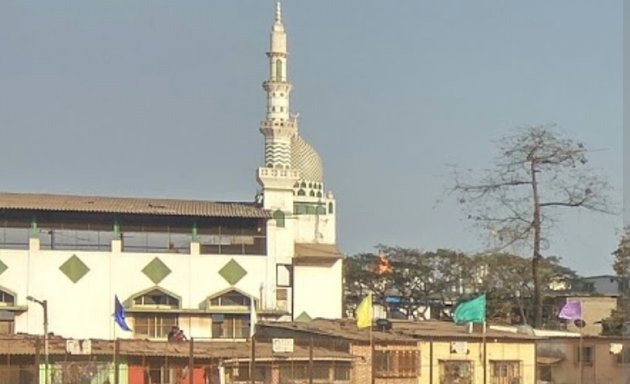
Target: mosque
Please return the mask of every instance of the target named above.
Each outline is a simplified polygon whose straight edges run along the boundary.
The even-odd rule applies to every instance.
[[[292,86],[288,76],[287,35],[283,24],[281,7],[278,2],[270,38],[268,79],[263,82],[267,109],[259,128],[264,138],[264,163],[255,172],[261,190],[253,202],[225,202],[148,198],[107,197],[21,193],[0,193],[0,333],[42,334],[42,323],[49,332],[66,337],[107,339],[122,338],[165,339],[172,327],[177,326],[188,336],[198,339],[241,339],[249,337],[252,319],[297,321],[315,318],[340,318],[342,314],[342,256],[336,246],[336,200],[324,187],[322,163],[318,154],[299,134],[298,122],[290,107]],[[123,331],[113,320],[116,298],[122,305],[130,331]]]

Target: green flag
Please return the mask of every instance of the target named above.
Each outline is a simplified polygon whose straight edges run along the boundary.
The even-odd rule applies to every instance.
[[[455,323],[459,324],[472,322],[473,323],[481,323],[485,322],[486,314],[486,297],[483,293],[482,295],[474,299],[467,302],[461,303],[456,307],[453,318]]]

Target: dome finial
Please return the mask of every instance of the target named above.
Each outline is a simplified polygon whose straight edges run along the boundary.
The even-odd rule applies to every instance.
[[[278,22],[282,22],[282,17],[281,2],[278,0],[276,3],[276,8],[275,21]]]

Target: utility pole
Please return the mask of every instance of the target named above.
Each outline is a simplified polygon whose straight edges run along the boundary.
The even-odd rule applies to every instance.
[[[42,306],[43,310],[43,314],[44,320],[43,319],[44,339],[44,351],[45,365],[44,369],[45,375],[45,384],[50,384],[49,365],[49,343],[48,320],[48,309],[47,300],[39,300],[31,296],[27,296],[27,300],[34,302]]]

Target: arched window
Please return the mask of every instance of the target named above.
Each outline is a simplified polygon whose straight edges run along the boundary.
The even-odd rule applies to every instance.
[[[133,307],[148,307],[158,309],[176,309],[180,307],[180,299],[177,297],[158,288],[156,288],[136,294],[133,298]]]
[[[275,76],[277,81],[282,81],[283,79],[283,64],[281,60],[277,58],[275,68],[276,72]]]
[[[130,316],[133,320],[133,329],[134,337],[165,339],[173,328],[178,326],[179,316],[177,313],[173,313],[172,310],[180,308],[181,298],[174,294],[158,287],[154,287],[131,296],[130,300],[133,305],[129,308]]]
[[[237,306],[250,307],[252,298],[248,296],[241,292],[237,290],[230,290],[221,294],[209,297],[208,300],[208,305],[211,307],[230,307]]]
[[[1,302],[3,306],[14,306],[15,304],[15,294],[5,289],[0,287],[0,304]]]
[[[220,292],[206,298],[204,308],[208,311],[212,313],[212,338],[217,339],[243,339],[249,337],[251,326],[252,313],[233,313],[236,311],[241,312],[250,308],[258,306],[257,300],[251,296],[237,289],[230,289]]]
[[[275,210],[272,216],[273,218],[276,222],[276,226],[279,227],[284,227],[285,225],[285,213],[280,210]]]
[[[333,214],[333,203],[331,203],[333,202],[329,203],[328,208],[328,212],[329,214]]]

